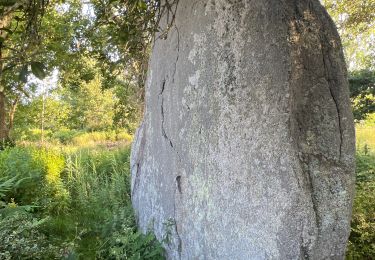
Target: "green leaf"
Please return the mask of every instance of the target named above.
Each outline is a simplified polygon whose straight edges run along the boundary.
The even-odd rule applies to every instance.
[[[32,62],[31,64],[31,68],[32,72],[37,78],[42,80],[43,79],[46,77],[46,73],[44,64],[40,62]]]
[[[19,74],[19,80],[22,82],[26,83],[27,81],[27,77],[29,73],[28,70],[28,66],[26,65],[24,65],[21,70]]]
[[[14,5],[17,1],[15,0],[0,0],[0,6],[4,6],[6,7]]]
[[[138,3],[139,8],[143,10],[147,10],[147,4],[142,0],[140,0]]]

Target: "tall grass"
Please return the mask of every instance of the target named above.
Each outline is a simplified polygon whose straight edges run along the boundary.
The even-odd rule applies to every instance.
[[[33,243],[42,250],[47,247],[53,249],[50,255],[78,259],[127,259],[133,257],[137,259],[163,259],[163,250],[152,234],[143,235],[137,232],[135,220],[130,199],[129,147],[110,150],[91,149],[63,150],[59,148],[51,149],[32,147],[19,147],[11,149],[0,155],[0,176],[8,180],[0,187],[4,205],[0,205],[0,224],[9,227],[0,233],[0,239],[4,238],[14,231],[18,234],[13,240],[14,246],[3,243],[0,247],[10,258],[17,258],[17,254],[26,255],[31,252],[21,248],[23,241],[29,238],[22,235],[22,224],[27,232],[34,234],[28,242]],[[31,171],[36,171],[39,178],[30,179],[34,192],[39,195],[27,201],[19,199],[29,191],[10,188],[16,181],[12,179],[16,172],[21,172],[26,176]],[[2,213],[21,210],[25,203],[35,206],[32,211],[2,217]],[[33,259],[43,259],[43,253],[33,250]],[[51,187],[56,187],[52,190],[44,188],[39,192],[38,187]],[[39,220],[37,225],[33,226],[34,218]],[[41,240],[34,239],[37,235]],[[0,254],[0,258],[7,255]],[[20,226],[15,226],[18,221]]]
[[[101,142],[120,142],[118,141],[126,142],[128,145],[132,140],[132,136],[127,133],[128,132],[122,131],[118,132],[114,131],[105,131],[101,132],[92,132],[79,134],[72,138],[71,143],[78,146],[86,146],[90,145],[92,146],[96,145]]]
[[[73,259],[163,259],[163,249],[152,234],[141,235],[137,230],[130,199],[130,165],[129,161],[130,147],[125,145],[130,140],[125,133],[121,139],[119,133],[89,133],[85,134],[68,132],[64,134],[65,145],[50,143],[46,143],[44,147],[32,146],[10,148],[0,152],[0,241],[0,259],[16,259],[21,256],[36,259],[68,258]],[[349,244],[348,259],[370,259],[375,253],[375,197],[375,127],[357,126],[357,193],[355,198],[351,234]],[[113,142],[117,144],[113,147],[103,146],[101,142]],[[122,145],[117,145],[123,141]]]
[[[375,126],[367,126],[357,125],[356,128],[356,141],[357,151],[367,153],[371,153],[375,154]]]
[[[371,126],[357,125],[356,130],[357,149],[356,162],[356,193],[353,208],[353,213],[351,225],[351,232],[348,245],[347,259],[372,259],[375,255],[375,126]]]
[[[70,191],[74,194],[76,204],[77,202],[82,209],[89,204],[102,208],[104,207],[103,203],[110,204],[111,207],[117,207],[130,203],[129,190],[129,149],[116,151],[115,153],[107,152],[81,151],[76,154],[68,155],[66,160],[66,181]]]

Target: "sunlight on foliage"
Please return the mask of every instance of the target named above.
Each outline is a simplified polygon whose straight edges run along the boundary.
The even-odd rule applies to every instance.
[[[375,154],[375,126],[357,125],[356,130],[356,142],[357,150],[364,153],[371,153]]]
[[[141,235],[137,230],[130,199],[130,190],[129,161],[130,151],[128,147],[104,151],[100,149],[84,149],[72,150],[68,147],[51,146],[47,149],[33,146],[10,148],[0,153],[0,192],[3,201],[8,202],[0,204],[0,225],[7,225],[0,232],[0,237],[4,242],[0,247],[0,259],[12,259],[16,256],[29,256],[35,259],[43,259],[44,254],[51,259],[65,257],[79,257],[85,259],[96,259],[121,258],[125,256],[137,259],[163,259],[164,252],[161,246],[152,234]]]

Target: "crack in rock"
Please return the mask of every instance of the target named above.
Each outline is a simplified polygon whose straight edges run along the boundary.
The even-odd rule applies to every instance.
[[[340,137],[339,152],[339,160],[341,160],[342,149],[343,139],[343,132],[342,128],[341,115],[339,106],[338,101],[334,94],[332,86],[332,80],[330,77],[330,68],[332,67],[332,63],[328,52],[325,56],[324,46],[323,42],[322,41],[321,46],[323,60],[323,64],[326,76],[325,78],[326,78],[328,85],[330,94],[332,99],[335,104],[337,115],[338,121],[338,125]],[[327,55],[330,64],[328,65],[325,57]]]

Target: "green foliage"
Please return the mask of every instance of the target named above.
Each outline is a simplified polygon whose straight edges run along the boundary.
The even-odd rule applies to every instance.
[[[108,247],[100,251],[99,256],[100,259],[146,259],[159,260],[165,259],[164,254],[164,250],[157,241],[155,237],[152,233],[148,233],[145,235],[139,232],[136,232],[125,225],[122,225],[120,229],[112,234],[108,239],[107,243]]]
[[[115,94],[117,98],[114,108],[114,115],[113,119],[115,128],[124,128],[130,133],[134,133],[141,119],[142,106],[143,102],[139,96],[139,88],[137,92],[137,86],[133,84],[128,83],[124,86],[119,85],[115,89]]]
[[[14,138],[15,136],[18,141],[25,141],[36,142],[40,142],[42,138],[42,133],[41,129],[37,128],[28,129],[26,128],[24,129],[16,129],[16,130],[13,134]],[[53,133],[52,131],[47,129],[43,131],[43,135],[45,140],[49,140],[52,137]]]
[[[375,126],[373,126],[365,124],[357,124],[356,129],[356,137],[357,151],[364,154],[375,153]]]
[[[75,145],[82,146],[92,146],[107,142],[107,141],[114,142],[121,142],[130,143],[132,140],[132,136],[130,135],[125,131],[121,131],[117,130],[115,131],[111,131],[91,132],[78,134],[74,137],[71,139],[71,143]]]
[[[10,139],[2,139],[4,140],[0,140],[0,151],[1,151],[10,147],[14,147],[15,145],[14,141]]]
[[[375,156],[369,154],[357,153],[357,171],[356,194],[354,202],[352,222],[351,225],[351,232],[349,240],[347,257],[350,259],[371,259],[375,254]]]
[[[150,236],[140,236],[136,231],[134,218],[130,200],[129,157],[130,153],[129,149],[112,152],[94,151],[93,150],[81,151],[67,157],[66,174],[66,182],[74,199],[72,202],[73,207],[71,215],[76,216],[78,234],[79,238],[75,243],[75,252],[79,255],[85,258],[122,259],[144,259],[149,254],[155,250],[162,252],[161,246],[157,242],[155,238],[150,239]],[[87,248],[91,248],[90,252]]]
[[[153,36],[158,27],[158,14],[161,10],[160,5],[160,1],[156,0],[93,0],[92,2],[95,14],[95,21],[91,26],[91,30],[87,35],[93,42],[91,53],[96,56],[100,57],[101,68],[104,68],[103,73],[110,82],[113,75],[125,68],[131,77],[135,78],[139,87],[143,87],[149,53],[149,47]]]
[[[75,114],[76,124],[80,123],[82,128],[86,128],[89,130],[101,130],[111,128],[113,121],[114,93],[110,90],[102,90],[101,86],[102,86],[100,77],[95,77],[94,79],[86,83],[82,83],[79,90],[75,93],[74,100],[72,104],[72,110]]]
[[[43,149],[17,147],[0,152],[0,176],[3,178],[8,178],[16,181],[14,185],[10,191],[6,193],[5,199],[9,200],[12,198],[17,202],[23,205],[31,204],[45,208],[51,211],[63,211],[67,206],[69,195],[62,182],[60,175],[64,168],[64,160],[61,156],[54,152]]]
[[[354,116],[355,120],[363,120],[367,118],[370,114],[375,113],[375,72],[368,70],[363,70],[359,71],[355,71],[350,73],[349,83],[350,83],[351,98]]]
[[[0,241],[1,239],[0,248],[0,259],[8,260],[13,259],[55,259],[60,258],[61,254],[60,255],[61,250],[58,246],[52,245],[48,240],[45,234],[39,231],[39,228],[47,219],[37,219],[32,214],[22,210],[14,210],[12,214],[4,216],[4,209],[0,209]]]
[[[344,47],[346,59],[349,66],[349,70],[375,69],[374,58],[374,46],[373,36],[375,32],[374,14],[375,2],[374,0],[342,0],[338,1],[334,0],[324,0],[322,1],[338,27]]]
[[[42,123],[43,122],[44,129],[47,130],[45,134],[47,135],[64,128],[68,120],[71,113],[71,108],[66,104],[58,100],[58,98],[52,95],[43,99],[43,97],[38,97],[34,99],[28,103],[21,104],[16,112],[15,117],[15,128],[12,134],[15,139],[20,141],[25,139],[29,136],[35,135],[35,138],[38,138],[39,133],[33,129],[41,129]],[[39,139],[34,139],[33,141],[41,140]],[[44,113],[43,110],[43,102],[44,104]]]
[[[7,193],[10,191],[16,186],[17,176],[11,177],[10,179],[7,175],[6,177],[1,177],[0,180],[0,199],[6,196],[6,192]]]
[[[0,89],[4,92],[8,99],[12,100],[16,95],[18,99],[21,94],[29,94],[25,84],[28,75],[32,73],[39,78],[44,78],[46,75],[46,70],[41,58],[43,51],[43,46],[41,43],[40,24],[47,7],[47,1],[41,0],[22,0],[18,1],[8,1],[7,5],[0,6],[0,20],[1,24],[0,37],[0,54],[1,58],[0,73]],[[5,107],[1,107],[0,110],[5,110]],[[30,65],[31,71],[28,70]]]
[[[59,145],[76,147],[84,148],[97,147],[99,146],[107,148],[115,148],[120,145],[126,145],[131,143],[133,136],[128,133],[125,129],[119,129],[103,131],[99,131],[87,132],[83,130],[73,130],[67,129],[61,128],[63,129],[54,132],[50,130],[44,130],[44,140],[45,144],[54,145]],[[17,133],[18,139],[22,143],[29,143],[40,142],[42,133],[40,129],[25,129],[24,131]]]
[[[371,259],[375,254],[375,134],[375,126],[357,125],[356,129],[357,145],[356,168],[356,193],[353,208],[353,213],[351,225],[351,232],[348,245],[347,259]]]
[[[0,205],[0,226],[3,227],[0,232],[0,239],[5,242],[0,245],[0,259],[13,259],[19,256],[31,257],[33,259],[53,259],[62,257],[78,259],[163,259],[164,251],[153,235],[149,234],[143,235],[137,232],[135,220],[130,199],[129,148],[106,151],[91,149],[84,149],[72,152],[67,149],[27,147],[17,147],[8,149],[0,153],[0,177],[0,193],[3,194]],[[21,176],[26,176],[27,180],[20,180]],[[36,190],[33,184],[37,184],[40,190]],[[38,176],[30,179],[28,174]],[[35,204],[39,207],[29,207]],[[59,155],[58,151],[65,156]]]
[[[31,65],[30,63],[32,73],[38,78],[40,79],[44,79],[46,77],[46,73],[44,64],[40,62],[31,62]]]
[[[71,143],[74,137],[80,134],[80,132],[76,130],[72,130],[64,128],[61,129],[53,133],[51,137],[52,140],[58,140],[60,143],[65,145]]]
[[[66,92],[64,96],[61,92],[56,96],[46,99],[45,129],[56,131],[63,127],[74,129],[104,130],[114,127],[113,120],[116,127],[127,128],[129,132],[133,132],[139,118],[142,105],[137,102],[142,98],[143,80],[148,58],[148,48],[151,38],[150,34],[155,26],[154,15],[157,11],[158,1],[100,1],[84,2],[76,0],[66,2],[60,1],[36,1],[22,0],[24,4],[19,1],[8,5],[12,8],[6,16],[7,25],[2,30],[5,35],[0,47],[0,51],[5,62],[0,70],[0,89],[4,88],[7,100],[7,107],[0,109],[10,111],[17,108],[17,103],[21,103],[15,116],[13,137],[17,139],[21,136],[25,136],[28,128],[41,128],[41,97],[35,96],[36,88],[27,83],[32,72],[37,78],[43,78],[53,70],[59,71],[59,84]],[[123,18],[117,14],[118,19],[112,20],[108,17],[113,11],[128,15]],[[85,8],[94,11],[93,16],[84,12]],[[8,127],[13,128],[9,113]],[[130,36],[124,38],[123,33]],[[112,88],[116,90],[104,90]]]

